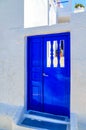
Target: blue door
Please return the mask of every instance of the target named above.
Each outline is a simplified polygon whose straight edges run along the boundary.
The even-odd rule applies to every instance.
[[[44,87],[43,85],[44,91],[44,112],[55,114],[63,115],[66,116],[70,116],[70,46],[69,42],[68,37],[67,35],[61,35],[57,34],[59,35],[54,35],[45,37],[44,40],[44,64],[43,77]]]
[[[32,110],[44,112],[53,114],[58,115],[66,116],[70,117],[70,33],[68,32],[69,33],[52,34],[48,35],[36,36],[28,37],[27,40],[27,82],[27,110]]]

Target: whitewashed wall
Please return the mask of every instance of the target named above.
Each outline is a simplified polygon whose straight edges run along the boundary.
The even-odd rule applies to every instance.
[[[71,46],[71,52],[72,56],[71,63],[72,67],[71,72],[72,76],[71,83],[72,84],[71,89],[72,95],[71,100],[71,104],[72,112],[73,110],[76,114],[77,112],[79,124],[79,130],[85,130],[86,128],[86,12],[83,13],[80,13],[72,15],[71,22],[72,20],[71,27],[71,41],[72,39]]]
[[[1,0],[0,3],[0,102],[9,103],[7,104],[12,104],[16,105],[23,104],[24,96],[24,41],[22,31],[24,23],[23,24],[24,19],[23,14],[24,11],[23,10],[24,7],[23,0]]]
[[[79,125],[79,130],[85,130],[86,128],[86,78],[86,50],[86,12],[77,14],[72,14],[70,23],[60,24],[54,25],[49,27],[47,26],[38,28],[28,29],[23,29],[23,19],[24,21],[23,14],[23,0],[4,0],[0,1],[0,102],[1,102],[13,105],[23,105],[24,101],[24,35],[31,35],[47,33],[53,33],[57,32],[57,33],[61,32],[70,31],[71,33],[71,111],[77,113],[78,117]]]
[[[25,28],[29,27],[33,27],[40,26],[48,25],[48,18],[47,20],[48,16],[48,0],[24,0],[24,26]]]

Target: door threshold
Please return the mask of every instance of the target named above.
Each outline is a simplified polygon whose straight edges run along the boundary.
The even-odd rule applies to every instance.
[[[38,119],[32,118],[24,117],[20,124],[18,125],[21,125],[23,127],[29,128],[37,130],[70,130],[67,128],[71,125],[69,124],[61,124],[63,123],[56,121],[58,122],[53,121],[55,122],[50,122],[52,121],[48,120],[47,121],[42,119],[41,121],[38,116]]]
[[[65,125],[69,124],[69,120],[68,117],[57,115],[47,113],[41,112],[30,110],[28,112],[24,114],[24,117],[27,118],[34,120],[43,121],[54,123],[67,124]]]

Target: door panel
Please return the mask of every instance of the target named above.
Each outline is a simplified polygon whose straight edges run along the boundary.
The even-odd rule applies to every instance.
[[[29,102],[29,109],[34,110],[41,111],[42,109],[42,45],[41,38],[35,37],[37,38],[29,38],[29,46],[28,51],[29,51],[28,53],[30,54],[30,58],[28,62],[28,65],[30,62],[30,66],[28,74],[31,74],[29,75],[30,79],[29,81],[31,82],[28,84],[29,88],[28,94]]]
[[[62,115],[69,116],[69,111],[71,110],[67,110],[70,108],[68,104],[68,100],[70,100],[69,95],[70,97],[68,89],[70,81],[70,70],[68,69],[69,67],[69,53],[67,40],[66,36],[61,36],[63,37],[57,36],[50,36],[52,37],[44,38],[44,74],[46,74],[42,77],[44,77],[44,111],[49,113]],[[48,45],[46,44],[50,43],[50,50],[47,49]],[[47,55],[51,55],[50,56],[48,61]],[[47,62],[51,63],[50,66],[47,66],[48,63]],[[50,54],[47,54],[48,53]]]

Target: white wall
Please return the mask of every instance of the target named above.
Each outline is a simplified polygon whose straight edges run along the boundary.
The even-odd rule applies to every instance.
[[[24,40],[22,32],[23,27],[24,23],[23,24],[24,19],[23,14],[23,0],[1,0],[0,3],[0,102],[9,103],[7,104],[12,104],[16,105],[23,104],[24,94]]]
[[[86,12],[77,14],[72,14],[71,21],[70,23],[60,24],[55,25],[48,27],[48,26],[36,28],[24,29],[23,31],[23,0],[2,0],[4,1],[0,1],[0,102],[4,102],[5,103],[15,105],[23,105],[24,99],[24,35],[31,35],[47,33],[53,33],[57,32],[57,33],[61,32],[70,31],[71,33],[71,108],[72,112],[73,112],[77,113],[79,122],[79,130],[84,130],[86,129],[86,99],[85,101],[86,95],[86,78],[85,80],[86,74],[86,53],[85,55],[86,49]],[[83,125],[83,129],[82,128]]]
[[[24,26],[25,28],[30,27],[34,27],[39,26],[48,25],[48,0],[24,0]]]
[[[86,12],[82,13],[80,13],[73,15],[72,16],[71,21],[72,19],[71,32],[71,41],[72,39],[71,46],[71,50],[72,56],[71,54],[72,58],[71,61],[72,69],[71,71],[72,75],[72,79],[70,80],[72,80],[71,84],[72,82],[71,90],[72,94],[71,103],[72,112],[73,110],[76,114],[77,112],[79,124],[79,130],[85,130],[86,128]]]

